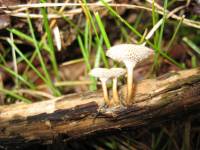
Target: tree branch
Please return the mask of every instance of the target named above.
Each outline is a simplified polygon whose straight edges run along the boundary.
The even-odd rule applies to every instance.
[[[17,145],[36,141],[42,143],[51,141],[60,134],[65,135],[65,140],[68,140],[102,131],[106,131],[122,129],[128,127],[138,127],[155,122],[165,121],[165,120],[181,114],[197,113],[200,105],[200,69],[193,69],[189,70],[170,73],[155,79],[150,79],[144,80],[135,85],[135,91],[133,101],[134,101],[133,105],[127,108],[123,107],[108,108],[100,111],[99,110],[103,103],[103,99],[101,91],[90,93],[68,95],[56,99],[29,104],[15,104],[7,106],[0,106],[0,145]],[[126,87],[122,87],[119,93],[120,99],[124,101],[124,95],[126,95]]]

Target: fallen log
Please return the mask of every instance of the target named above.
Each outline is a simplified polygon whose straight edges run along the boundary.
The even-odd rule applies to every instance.
[[[129,127],[138,127],[167,120],[172,119],[176,116],[185,115],[191,113],[195,114],[200,112],[199,105],[200,107],[200,68],[176,72],[172,72],[157,78],[144,80],[138,83],[135,87],[134,97],[132,100],[135,102],[127,108],[126,107],[102,108],[103,101],[102,92],[100,91],[89,93],[68,95],[56,99],[29,104],[16,104],[5,106],[0,106],[0,146],[14,145],[18,146],[23,144],[29,144],[33,142],[45,143],[50,142],[58,136],[63,134],[66,141],[72,139],[101,132],[106,132],[112,130],[120,130]],[[126,95],[126,87],[122,87],[120,90],[120,99],[124,101],[124,95]]]

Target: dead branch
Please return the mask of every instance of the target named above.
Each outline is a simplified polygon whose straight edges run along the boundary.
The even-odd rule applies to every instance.
[[[138,127],[152,123],[158,123],[169,119],[173,119],[173,117],[191,113],[193,114],[197,113],[200,105],[200,69],[193,69],[189,70],[170,73],[155,79],[148,79],[142,81],[135,86],[135,91],[134,104],[128,108],[122,107],[109,108],[99,111],[100,106],[103,102],[103,99],[101,91],[91,93],[77,94],[65,96],[56,99],[29,104],[15,104],[7,106],[0,106],[0,145],[18,145],[38,141],[36,142],[45,143],[51,141],[60,134],[65,135],[66,140],[68,140],[98,132],[114,130],[120,130],[129,127]],[[126,88],[122,87],[120,91],[120,97],[123,101],[126,89]]]

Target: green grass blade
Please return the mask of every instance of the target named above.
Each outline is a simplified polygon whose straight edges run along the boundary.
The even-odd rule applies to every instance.
[[[47,34],[47,38],[48,44],[50,48],[51,51],[50,52],[51,61],[55,75],[57,78],[58,76],[58,68],[55,55],[55,50],[53,42],[53,40],[51,32],[49,25],[48,18],[46,10],[46,8],[41,8],[41,10],[43,17],[43,21],[45,30]],[[40,0],[42,3],[47,2],[44,0]]]
[[[88,58],[89,57],[89,53],[90,49],[89,51],[91,43],[90,31],[89,33],[90,26],[89,21],[86,21],[85,29],[84,36],[84,46],[85,52]]]
[[[12,75],[23,82],[24,83],[29,87],[32,89],[36,89],[35,88],[34,84],[33,84],[29,82],[24,78],[11,69],[0,64],[0,67],[10,74]]]
[[[83,42],[79,34],[78,37],[78,41],[83,57],[83,58],[85,62],[88,73],[91,69],[90,60],[89,62],[90,58],[89,60],[89,55],[87,54],[87,50],[85,48],[83,44]],[[92,91],[96,90],[96,81],[94,77],[90,77],[90,79],[92,82],[92,84],[90,86],[90,90]]]
[[[108,50],[111,46],[111,45],[106,32],[105,29],[105,28],[102,21],[98,12],[95,12],[94,14],[97,21],[99,27],[102,35],[107,48]]]
[[[88,71],[92,70],[91,69],[90,62],[89,63],[89,58],[83,44],[83,42],[79,34],[77,40],[78,38],[78,42],[79,44],[84,60]]]
[[[192,68],[196,68],[198,65],[197,64],[197,60],[196,56],[192,56],[191,60]]]
[[[89,87],[90,91],[94,91],[97,90],[96,83],[96,79],[95,78],[90,76],[90,80],[92,81],[92,85],[91,83]]]
[[[115,19],[115,22],[117,26],[120,26],[120,30],[122,34],[121,38],[120,36],[120,41],[126,41],[128,43],[132,42],[131,41],[130,37],[126,29],[118,19]]]
[[[36,67],[35,69],[35,67],[26,57],[18,48],[10,39],[7,39],[7,41],[10,45],[14,47],[16,51],[21,57],[30,67],[30,68],[34,69],[33,70],[37,75],[39,77],[48,85],[49,85],[52,90],[54,88],[50,86],[52,85],[47,84],[49,83],[46,79],[37,69]],[[57,94],[59,94],[58,91]],[[56,89],[55,90],[56,92]]]
[[[34,39],[30,36],[29,36],[18,30],[14,29],[8,29],[9,31],[22,39],[23,39],[29,42],[34,45],[36,44],[37,41],[37,45],[39,44],[39,49],[43,48],[49,52],[50,51],[48,47],[45,45],[43,45],[40,41],[40,44],[37,40],[36,42],[36,39]],[[32,55],[30,60],[31,64],[37,55],[37,50],[35,50]],[[27,65],[23,74],[23,77],[24,75],[28,70],[30,66],[28,64],[28,67]]]
[[[169,42],[166,48],[166,50],[170,50],[168,49],[172,46],[173,42],[174,41],[177,34],[179,30],[184,18],[182,17],[177,26],[176,27],[176,28],[172,36],[172,37]]]
[[[0,63],[2,64],[6,64],[6,62],[3,56],[0,54]]]
[[[168,60],[172,63],[176,65],[178,67],[182,69],[185,69],[185,66],[183,64],[179,63],[175,60],[169,56],[168,55],[166,52],[162,51],[160,51],[160,55],[167,59]]]
[[[34,67],[34,66],[26,57],[18,48],[10,39],[7,39],[8,43],[15,48],[16,51],[25,61],[35,72],[45,83],[46,81],[46,80],[43,76],[37,69],[37,68]]]
[[[53,85],[49,74],[45,64],[42,56],[40,50],[39,45],[37,41],[35,36],[33,27],[28,13],[27,14],[27,19],[29,26],[29,27],[31,34],[34,44],[39,60],[43,71],[47,82],[46,82],[49,86],[56,96],[59,96],[60,94]]]
[[[200,48],[193,42],[186,37],[183,37],[183,41],[191,48],[197,53],[200,55]]]
[[[146,36],[146,35],[145,31],[143,35],[141,38],[138,43],[139,44],[143,44],[145,40]]]
[[[82,5],[83,8],[86,15],[90,21],[92,25],[93,29],[95,33],[95,35],[97,39],[98,43],[100,43],[100,39],[98,34],[97,31],[94,21],[94,20],[87,5],[86,0],[83,0],[84,4],[85,5]],[[106,57],[105,52],[102,48],[101,51],[101,56],[105,66],[106,67],[108,68],[109,64],[108,66],[108,61]]]
[[[8,29],[8,31],[14,34],[24,40],[27,40],[25,41],[32,43],[30,44],[34,44],[34,39],[30,36],[26,34],[25,34],[22,32],[16,29]],[[45,44],[40,43],[37,41],[39,43],[39,47],[42,48],[43,48],[49,52],[50,51],[48,46]]]
[[[165,0],[164,3],[164,9],[163,20],[161,25],[158,39],[155,40],[158,40],[154,42],[157,46],[157,50],[156,54],[154,58],[154,67],[156,67],[156,69],[159,68],[160,64],[159,61],[159,57],[161,53],[162,49],[161,50],[161,45],[163,37],[163,34],[165,22],[167,16],[167,12],[166,14],[168,0]]]
[[[33,37],[31,37],[26,34],[25,34],[22,32],[16,29],[8,29],[8,31],[16,35],[22,39],[23,39],[31,43],[35,43],[34,42],[32,38]]]
[[[8,29],[8,31],[9,31],[22,39],[27,41],[34,45],[36,40],[35,38],[35,40],[30,36],[26,34],[25,34],[22,32],[18,30],[14,29]],[[39,44],[39,49],[43,48],[49,52],[49,50],[47,46],[43,45],[42,44],[41,42],[40,44],[37,40],[37,44],[38,42]],[[37,51],[35,50],[32,55],[30,60],[31,64],[37,55]],[[30,66],[28,65],[27,65],[24,72],[22,76],[24,76],[24,75],[28,70]]]
[[[104,5],[111,13],[111,14],[117,18],[123,23],[134,33],[141,38],[143,36],[132,26],[124,19],[113,9],[108,5],[108,3],[103,0],[100,0]]]
[[[10,90],[5,89],[0,87],[0,92],[4,93],[5,94],[12,96],[10,97],[14,97],[14,98],[29,104],[32,103],[31,100],[28,99],[22,96],[15,93]]]
[[[166,12],[167,8],[168,0],[165,0],[164,3],[164,8],[163,21],[161,25],[161,27],[159,35],[158,44],[157,42],[159,50],[161,50],[160,47],[161,49],[161,45],[163,37],[164,27],[167,17],[167,13]]]
[[[30,59],[31,64],[32,63],[37,55],[37,51],[35,50],[32,54],[31,58]],[[26,76],[25,75],[28,71],[30,67],[31,66],[27,65],[26,68],[25,68],[22,76]]]

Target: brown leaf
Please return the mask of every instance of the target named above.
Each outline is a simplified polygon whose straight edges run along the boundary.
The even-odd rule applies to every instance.
[[[0,29],[3,29],[9,26],[10,24],[10,17],[9,16],[5,14],[1,14],[0,17]]]

